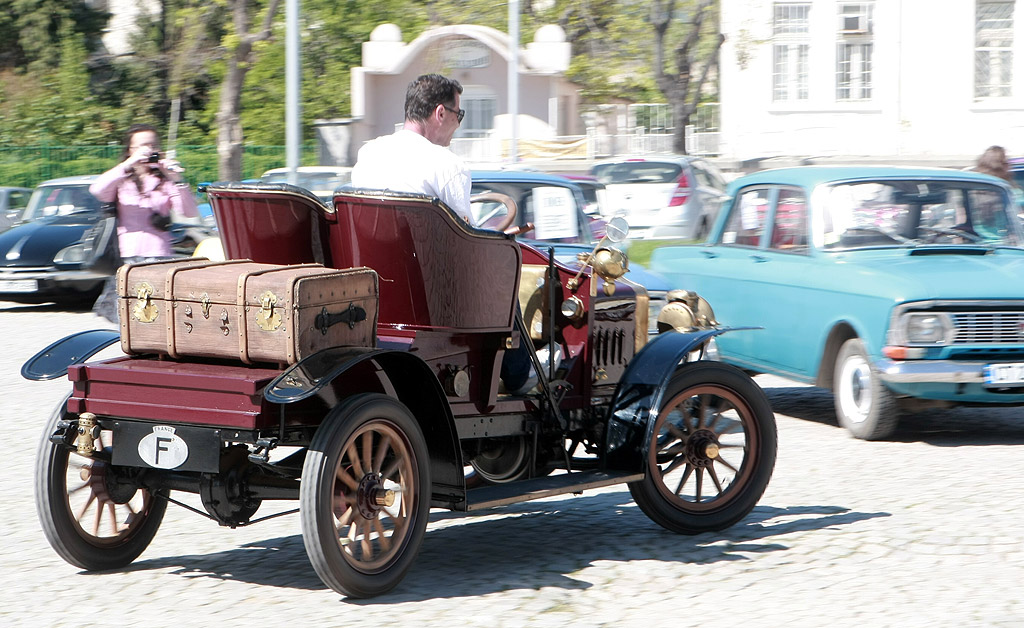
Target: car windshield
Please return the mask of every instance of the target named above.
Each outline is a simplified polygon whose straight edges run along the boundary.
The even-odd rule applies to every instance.
[[[591,173],[603,184],[640,183],[674,183],[678,180],[682,170],[681,166],[675,163],[646,161],[632,161],[626,162],[596,165]]]
[[[22,221],[29,221],[48,216],[61,215],[84,211],[97,211],[101,209],[102,203],[90,193],[88,182],[79,184],[55,185],[44,185],[35,189],[22,216]]]
[[[473,195],[489,192],[495,192],[508,195],[517,203],[519,213],[516,222],[519,226],[532,222],[534,229],[523,235],[522,239],[566,243],[589,243],[592,237],[588,228],[588,219],[582,215],[573,188],[532,182],[493,182],[474,180],[471,191]],[[474,224],[484,228],[493,229],[507,214],[503,204],[492,201],[478,201],[471,204]]]
[[[817,226],[815,236],[818,245],[827,250],[884,246],[913,246],[933,244],[976,244],[984,246],[1021,246],[1020,235],[1010,208],[1011,199],[1002,188],[984,183],[963,181],[906,180],[844,183],[820,189],[815,194],[821,198],[816,204],[822,208],[822,219]]]

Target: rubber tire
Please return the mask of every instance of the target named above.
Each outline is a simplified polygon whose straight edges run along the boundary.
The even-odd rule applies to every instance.
[[[742,485],[732,484],[721,494],[722,502],[709,508],[694,508],[683,500],[670,501],[659,489],[652,467],[656,462],[650,452],[656,451],[658,432],[652,429],[645,453],[645,478],[627,485],[634,500],[644,513],[656,523],[671,531],[689,535],[728,528],[743,519],[755,506],[767,487],[773,471],[777,454],[777,428],[774,415],[767,397],[761,388],[739,368],[719,362],[700,361],[685,364],[678,368],[665,389],[658,417],[667,417],[670,403],[686,390],[704,385],[711,384],[731,392],[748,406],[751,422],[745,429],[755,431],[757,446],[748,452],[740,466],[740,472],[745,474]]]
[[[851,338],[842,345],[836,359],[833,378],[833,393],[835,410],[838,422],[854,437],[865,440],[878,440],[890,437],[897,428],[901,413],[895,396],[882,382],[878,374],[871,365],[862,341],[858,338]],[[855,388],[855,379],[858,383]]]
[[[68,563],[88,571],[98,571],[122,568],[135,560],[150,544],[160,526],[167,507],[167,500],[155,496],[152,500],[144,520],[134,531],[121,542],[115,545],[97,543],[76,524],[67,497],[66,472],[71,453],[67,448],[50,442],[49,437],[56,429],[59,420],[72,417],[65,410],[70,393],[57,407],[48,422],[37,451],[35,484],[36,506],[44,535],[58,555]]]
[[[325,585],[347,597],[364,598],[383,594],[397,586],[413,563],[423,539],[429,514],[431,484],[429,453],[419,424],[405,405],[388,396],[374,393],[364,393],[348,398],[331,411],[317,430],[307,453],[302,471],[300,493],[300,516],[304,545],[311,564]],[[399,551],[383,568],[372,573],[357,569],[344,558],[334,520],[332,495],[336,471],[344,453],[343,449],[349,438],[365,423],[383,418],[404,434],[415,461],[416,502],[410,510],[411,521]]]

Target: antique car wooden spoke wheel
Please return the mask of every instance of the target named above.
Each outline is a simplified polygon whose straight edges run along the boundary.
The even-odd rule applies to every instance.
[[[103,570],[120,568],[130,563],[142,553],[152,540],[164,516],[168,502],[143,489],[138,489],[129,482],[119,481],[115,469],[100,456],[109,456],[111,434],[102,430],[92,443],[96,453],[93,457],[86,457],[50,441],[49,437],[57,428],[57,422],[63,418],[72,419],[64,413],[65,400],[56,410],[43,437],[37,457],[36,490],[37,508],[45,535],[59,555],[70,563],[87,570]]]
[[[734,524],[749,513],[766,488],[774,465],[777,438],[772,411],[763,391],[738,369],[721,363],[700,361],[679,368],[667,388],[648,442],[645,479],[630,484],[631,493],[642,510],[663,527],[677,532],[691,534],[722,529]]]
[[[314,437],[303,469],[300,503],[304,542],[312,564],[323,581],[338,592],[354,597],[378,595],[394,587],[411,565],[424,534],[429,508],[430,489],[428,457],[425,441],[418,424],[407,408],[396,400],[380,394],[362,394],[351,398],[332,411]]]

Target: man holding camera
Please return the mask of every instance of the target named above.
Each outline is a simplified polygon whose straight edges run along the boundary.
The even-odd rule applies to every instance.
[[[199,214],[196,203],[187,183],[182,178],[183,170],[177,162],[160,152],[160,142],[155,128],[148,125],[135,125],[128,130],[121,162],[100,176],[90,187],[90,191],[99,201],[116,205],[117,232],[120,254],[123,259],[167,257],[173,255],[169,230],[173,213],[196,218]]]

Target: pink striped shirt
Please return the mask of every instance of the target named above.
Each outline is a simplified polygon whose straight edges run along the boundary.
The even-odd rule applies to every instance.
[[[152,257],[172,255],[170,233],[156,229],[150,222],[150,214],[155,212],[168,216],[175,215],[193,217],[200,215],[195,200],[187,186],[180,187],[170,181],[151,174],[143,175],[141,191],[120,164],[101,175],[90,187],[90,192],[103,203],[117,201],[118,234],[121,256],[126,258],[137,256]]]

